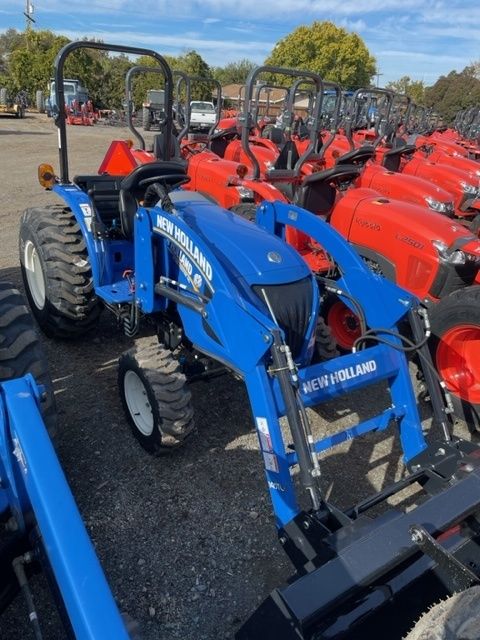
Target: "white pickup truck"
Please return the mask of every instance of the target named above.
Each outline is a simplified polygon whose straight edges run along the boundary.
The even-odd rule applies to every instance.
[[[200,130],[207,131],[215,124],[216,118],[216,113],[214,104],[212,102],[202,101],[190,101],[190,130]]]

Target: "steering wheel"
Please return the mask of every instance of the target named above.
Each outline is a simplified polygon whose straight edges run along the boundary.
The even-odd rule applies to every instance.
[[[167,174],[163,175],[159,175],[144,179],[139,182],[139,186],[144,187],[156,183],[165,184],[171,187],[172,189],[187,183],[191,181],[191,177],[180,174]]]
[[[182,143],[181,149],[182,153],[185,152],[194,155],[200,153],[206,149],[208,144],[207,142],[195,141],[186,142]]]

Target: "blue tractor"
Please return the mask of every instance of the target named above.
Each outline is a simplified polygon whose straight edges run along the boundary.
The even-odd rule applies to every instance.
[[[120,615],[55,453],[52,442],[56,432],[56,412],[51,380],[33,323],[21,294],[11,285],[1,282],[0,290],[0,613],[7,608],[18,593],[23,595],[33,636],[37,640],[42,638],[42,615],[37,610],[28,579],[34,574],[44,570],[68,637],[90,640],[111,637],[120,640],[129,638],[123,619]],[[7,632],[2,629],[1,638],[7,638]]]
[[[427,350],[428,319],[414,297],[370,271],[334,229],[298,206],[268,201],[259,206],[255,224],[217,206],[206,195],[181,189],[189,180],[172,127],[172,73],[165,59],[151,50],[84,41],[67,44],[57,56],[55,70],[56,103],[63,106],[63,68],[69,54],[84,47],[153,58],[165,79],[165,125],[154,141],[155,161],[138,166],[127,176],[87,174],[70,179],[64,109],[58,114],[60,175],[47,165],[39,166],[40,182],[59,197],[58,205],[30,208],[23,214],[20,232],[20,260],[29,302],[39,325],[48,337],[73,338],[92,330],[102,309],[112,312],[128,336],[135,336],[142,324],[153,327],[153,337],[142,338],[119,359],[119,391],[133,434],[145,449],[155,455],[168,453],[194,437],[194,418],[188,379],[195,363],[207,376],[212,362],[245,381],[280,543],[296,569],[290,583],[275,590],[236,634],[240,640],[263,639],[399,637],[434,599],[476,584],[480,573],[480,451],[475,445],[453,437],[448,406]],[[322,485],[320,454],[346,441],[393,425],[397,429],[408,474],[400,481],[344,510],[327,501]],[[388,387],[390,403],[374,416],[344,430],[316,440],[306,409],[362,388],[365,392],[378,382]],[[327,291],[333,291],[361,318],[362,332],[352,353],[339,358],[321,319],[322,300]],[[330,277],[315,277],[297,253],[283,241],[287,225],[319,240],[331,259]],[[406,357],[407,352],[418,353],[433,412],[432,438],[427,442],[420,421]],[[409,512],[389,508],[380,517],[372,510],[414,483],[421,487],[426,499]],[[409,325],[409,337],[400,336],[399,324]],[[286,416],[289,430],[280,429],[280,419]]]

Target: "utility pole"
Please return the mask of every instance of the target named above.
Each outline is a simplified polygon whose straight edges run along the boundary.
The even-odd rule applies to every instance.
[[[375,74],[377,79],[376,86],[378,89],[379,85],[379,80],[380,76],[384,75],[383,73],[379,72],[378,72]]]
[[[33,18],[34,10],[34,6],[31,1],[32,0],[26,0],[24,15],[26,19],[26,31],[27,31],[31,28],[33,23],[35,23],[35,19]]]

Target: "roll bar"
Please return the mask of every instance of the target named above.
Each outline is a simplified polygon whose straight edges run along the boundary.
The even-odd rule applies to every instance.
[[[70,183],[69,176],[66,124],[65,97],[64,92],[64,68],[66,60],[71,53],[80,49],[90,49],[121,53],[129,55],[146,56],[153,58],[159,64],[165,79],[165,102],[166,124],[164,142],[164,151],[170,150],[171,141],[171,125],[173,121],[172,108],[172,100],[173,80],[170,68],[166,60],[159,54],[149,49],[87,41],[75,41],[65,45],[58,53],[54,63],[55,95],[58,108],[58,113],[55,119],[55,123],[59,131],[58,143],[59,149],[60,175],[60,183]]]
[[[244,110],[239,119],[242,133],[241,141],[243,150],[251,162],[253,169],[253,180],[258,180],[260,177],[260,167],[257,159],[250,148],[249,141],[252,99],[257,77],[263,73],[279,74],[295,78],[307,78],[311,80],[315,83],[318,98],[315,104],[313,116],[313,125],[310,131],[310,141],[308,146],[295,165],[294,170],[294,175],[298,177],[302,165],[314,151],[317,144],[320,124],[320,120],[319,116],[322,104],[323,96],[323,82],[320,76],[312,72],[297,70],[269,65],[263,65],[252,70],[249,74],[246,83]]]

